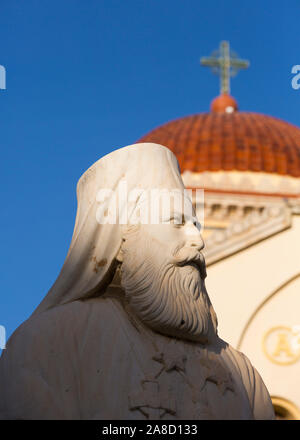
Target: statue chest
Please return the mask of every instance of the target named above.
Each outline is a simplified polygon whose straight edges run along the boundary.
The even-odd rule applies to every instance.
[[[166,344],[161,350],[156,350],[151,357],[144,354],[141,377],[130,377],[130,388],[128,394],[128,409],[134,414],[146,419],[185,419],[189,420],[210,419],[236,419],[251,418],[251,411],[246,392],[241,383],[226,364],[220,355],[208,350],[188,347],[180,342]]]

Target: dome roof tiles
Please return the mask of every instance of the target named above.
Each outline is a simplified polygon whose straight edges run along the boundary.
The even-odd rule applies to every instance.
[[[182,171],[188,170],[194,172],[226,170],[252,171],[274,173],[300,177],[300,129],[282,120],[262,114],[236,111],[230,113],[213,111],[211,112],[188,116],[169,122],[153,130],[141,138],[138,142],[152,142],[164,145],[171,149],[177,157]]]

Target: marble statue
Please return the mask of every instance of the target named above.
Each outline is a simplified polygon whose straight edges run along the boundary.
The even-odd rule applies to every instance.
[[[103,157],[88,169],[79,180],[77,188],[78,208],[74,231],[68,254],[58,278],[44,299],[31,316],[11,336],[0,360],[0,419],[140,419],[144,420],[253,419],[274,419],[274,414],[270,396],[259,374],[246,357],[221,339],[217,332],[217,318],[205,287],[205,262],[201,252],[204,245],[190,199],[183,197],[183,204],[173,202],[185,191],[176,158],[170,150],[160,145],[145,143],[121,148]],[[165,219],[160,214],[162,202],[158,202],[158,221],[141,221],[141,214],[147,204],[146,194],[154,189],[167,193],[173,191],[176,196],[164,211]],[[122,193],[115,193],[125,183],[129,196],[122,201]],[[185,216],[184,204],[191,204]],[[116,216],[114,210],[117,205],[119,211]]]

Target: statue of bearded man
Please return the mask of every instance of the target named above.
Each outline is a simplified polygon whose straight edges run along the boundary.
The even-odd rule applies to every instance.
[[[145,194],[151,190],[173,191],[178,197],[184,194],[184,187],[176,158],[170,150],[160,145],[145,143],[122,148],[103,157],[83,174],[77,186],[78,210],[71,245],[60,275],[47,295],[29,319],[16,330],[9,340],[0,360],[0,419],[161,419],[165,420],[232,419],[271,419],[275,417],[269,394],[260,376],[248,359],[221,339],[217,333],[217,319],[205,287],[205,263],[201,251],[203,243],[190,199],[182,196],[183,204],[170,202],[170,209],[156,210],[159,214],[155,221],[141,221],[149,211]],[[129,197],[117,190],[126,183]]]

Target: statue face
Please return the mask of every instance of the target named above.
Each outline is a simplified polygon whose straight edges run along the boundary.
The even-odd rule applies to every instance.
[[[217,320],[206,291],[204,281],[206,274],[204,258],[200,252],[204,245],[199,229],[199,226],[193,218],[186,218],[182,223],[180,213],[173,212],[168,219],[163,219],[158,225],[138,225],[130,227],[124,237],[123,258],[121,269],[121,281],[127,298],[132,309],[143,322],[155,330],[170,335],[206,343],[216,332]]]
[[[190,258],[190,266],[196,270],[198,278],[200,276],[203,281],[206,276],[206,273],[204,257],[200,251],[204,248],[204,243],[200,231],[200,225],[195,218],[186,218],[183,220],[181,214],[175,213],[170,215],[170,218],[164,220],[159,225],[142,225],[141,228],[144,234],[156,244],[166,256],[174,256],[174,263],[180,264],[180,255],[184,252],[189,260]]]

